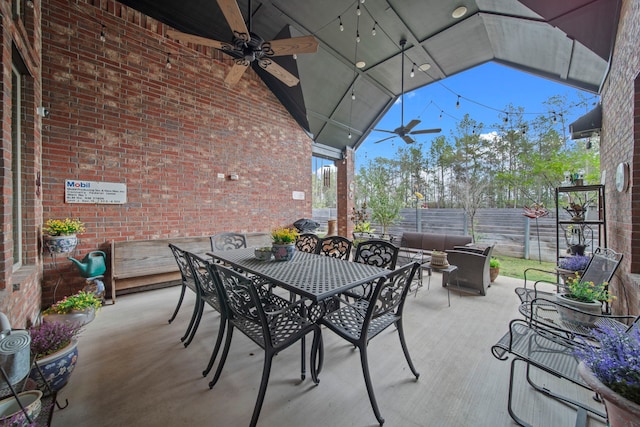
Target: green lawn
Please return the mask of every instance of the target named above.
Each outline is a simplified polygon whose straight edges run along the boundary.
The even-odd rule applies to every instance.
[[[551,262],[540,262],[536,260],[527,260],[518,258],[514,258],[500,255],[495,257],[500,261],[500,275],[517,278],[524,279],[524,270],[528,268],[534,268],[552,271],[554,271],[556,264]],[[543,279],[555,281],[555,274],[550,274],[534,271],[530,271],[527,275],[527,279],[535,281]]]

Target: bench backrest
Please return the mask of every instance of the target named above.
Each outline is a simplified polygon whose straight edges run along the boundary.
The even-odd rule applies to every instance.
[[[402,235],[400,246],[406,248],[423,249],[421,250],[431,251],[435,250],[444,251],[448,249],[454,249],[455,246],[463,246],[472,242],[471,236],[446,234],[425,233],[417,232],[404,232]]]

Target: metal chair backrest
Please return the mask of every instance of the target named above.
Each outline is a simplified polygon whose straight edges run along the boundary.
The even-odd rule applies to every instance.
[[[349,260],[352,246],[352,241],[342,236],[329,236],[320,240],[320,241],[316,249],[316,254],[319,254],[345,260]]]
[[[316,234],[310,233],[303,233],[298,236],[295,246],[298,251],[309,253],[315,253],[317,247],[320,239]]]
[[[378,280],[373,291],[371,298],[368,305],[367,312],[363,321],[362,333],[367,333],[370,324],[376,319],[390,313],[397,317],[402,317],[404,303],[414,276],[419,267],[419,263],[411,263],[392,271],[384,277]]]
[[[580,278],[580,282],[592,282],[595,284],[600,284],[605,282],[609,283],[618,267],[624,255],[607,248],[596,248],[591,259],[584,272]]]
[[[215,282],[217,279],[212,264],[206,260],[190,252],[185,251],[185,256],[199,290],[200,294],[208,304],[215,308],[218,312],[222,312],[223,309],[221,305],[218,288]]]
[[[173,254],[177,264],[182,277],[183,284],[189,286],[195,290],[195,280],[193,276],[192,271],[189,266],[188,262],[185,256],[185,251],[177,246],[171,243],[168,245],[171,250]]]
[[[399,251],[400,248],[388,241],[376,239],[371,239],[358,244],[354,257],[354,261],[361,263],[388,269],[392,270],[395,269]]]
[[[211,248],[213,252],[230,250],[243,248],[247,247],[245,234],[226,232],[222,233],[216,234],[210,237],[211,244]]]

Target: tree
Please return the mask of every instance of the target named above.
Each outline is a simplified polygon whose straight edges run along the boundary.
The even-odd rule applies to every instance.
[[[382,233],[387,234],[387,227],[392,224],[400,218],[400,210],[403,205],[403,194],[397,191],[397,187],[394,182],[394,177],[389,162],[379,158],[373,163],[369,163],[368,170],[361,169],[361,182],[366,192],[366,199],[368,206],[371,210],[371,217],[372,221],[382,226]]]

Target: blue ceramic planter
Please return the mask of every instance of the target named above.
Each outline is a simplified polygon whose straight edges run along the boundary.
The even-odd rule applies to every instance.
[[[295,252],[295,244],[291,243],[292,244],[277,244],[273,243],[272,246],[272,250],[274,257],[274,261],[287,261],[292,259]]]
[[[73,340],[71,344],[55,353],[37,360],[37,362],[44,377],[49,384],[49,387],[55,392],[59,390],[67,384],[68,380],[76,365],[78,355],[77,344],[77,340]],[[46,393],[48,391],[41,376],[35,367],[31,371],[29,376],[37,383],[37,388]]]

